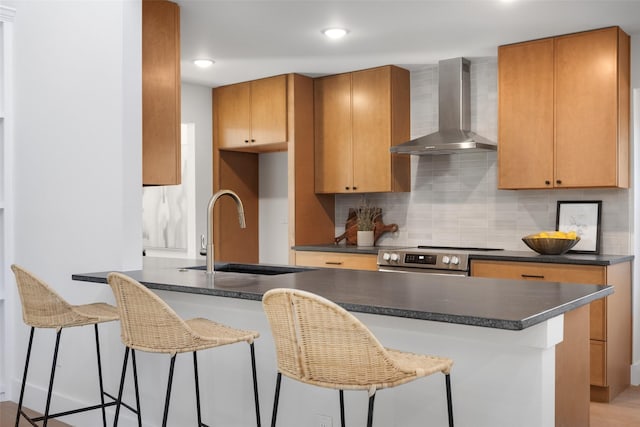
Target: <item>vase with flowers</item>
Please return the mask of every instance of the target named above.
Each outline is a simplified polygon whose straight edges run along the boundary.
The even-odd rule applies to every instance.
[[[374,246],[375,217],[381,214],[381,209],[372,205],[368,202],[364,201],[356,210],[357,227],[357,246]]]

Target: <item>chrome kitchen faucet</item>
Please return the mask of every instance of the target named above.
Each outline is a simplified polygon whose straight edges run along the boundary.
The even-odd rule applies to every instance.
[[[238,213],[240,228],[246,228],[246,225],[242,201],[236,193],[227,189],[222,189],[213,194],[208,204],[207,215],[207,240],[206,263],[206,271],[208,275],[214,273],[214,261],[213,216],[213,211],[216,201],[222,196],[226,195],[232,198],[236,203]]]

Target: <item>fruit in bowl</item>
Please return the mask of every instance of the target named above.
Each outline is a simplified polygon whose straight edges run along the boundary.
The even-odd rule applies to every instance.
[[[561,255],[565,253],[573,247],[579,242],[580,238],[575,231],[564,232],[560,231],[544,231],[536,234],[529,235],[522,238],[523,242],[530,248],[536,252],[543,255]]]

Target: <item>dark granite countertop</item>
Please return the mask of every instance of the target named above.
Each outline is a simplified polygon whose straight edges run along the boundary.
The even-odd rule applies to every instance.
[[[445,276],[441,276],[407,273],[393,273],[335,269],[311,269],[294,273],[271,276],[253,274],[218,272],[212,277],[201,270],[185,269],[180,267],[203,265],[202,261],[183,260],[145,257],[143,270],[123,272],[152,289],[254,300],[261,300],[263,294],[270,289],[281,287],[301,289],[318,294],[336,302],[350,311],[510,330],[521,330],[529,327],[613,293],[613,287],[605,286]],[[72,274],[73,280],[102,283],[106,283],[107,272]]]
[[[569,253],[562,255],[541,255],[531,251],[498,251],[494,252],[473,253],[469,259],[476,260],[488,260],[505,261],[528,262],[563,264],[586,265],[594,265],[607,266],[630,261],[634,259],[634,255],[620,255],[600,254],[602,255]]]
[[[611,265],[628,261],[633,260],[634,255],[621,255],[605,254],[599,255],[570,253],[562,255],[540,255],[533,251],[506,251],[470,252],[470,260],[487,260],[506,261],[529,262],[554,263],[584,265]],[[349,246],[342,244],[320,244],[316,245],[295,246],[291,248],[298,251],[316,251],[346,253],[377,254],[380,249],[392,249],[406,248],[408,246],[381,246],[367,247]]]
[[[379,250],[384,249],[398,249],[398,246],[378,246],[366,247],[353,245],[339,244],[320,244],[316,245],[303,245],[293,246],[292,249],[299,251],[326,252],[345,253],[368,254],[372,254],[377,255]]]

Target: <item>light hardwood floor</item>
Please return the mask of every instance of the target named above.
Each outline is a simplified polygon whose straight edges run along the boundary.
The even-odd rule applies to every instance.
[[[614,401],[608,404],[592,402],[590,407],[591,421],[591,427],[636,427],[640,426],[640,386],[632,386],[619,395]],[[16,410],[17,406],[15,402],[0,402],[0,427],[14,427]],[[48,425],[52,427],[70,427],[69,425],[53,419]],[[20,427],[30,425],[23,421],[21,421]]]
[[[609,404],[592,402],[590,406],[591,422],[591,427],[635,427],[640,426],[640,386],[631,386],[618,396]]]
[[[17,406],[17,403],[12,402],[8,401],[3,401],[5,402],[0,402],[0,427],[15,427],[15,422]],[[56,420],[52,420],[48,422],[47,426],[54,427],[71,427],[70,425]],[[21,421],[18,427],[27,427],[31,425],[21,416]],[[29,416],[38,416],[32,411],[26,411]]]

